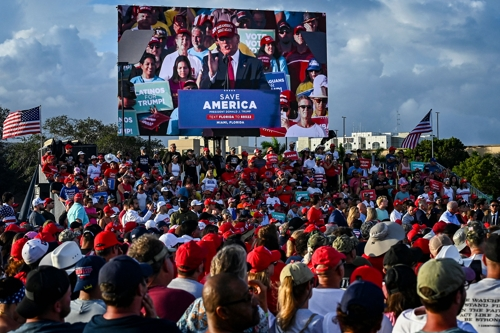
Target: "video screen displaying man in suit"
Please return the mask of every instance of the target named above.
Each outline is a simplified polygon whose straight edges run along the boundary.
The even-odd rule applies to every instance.
[[[255,89],[266,90],[271,89],[263,73],[263,66],[262,61],[244,54],[239,50],[240,37],[237,32],[236,27],[233,23],[225,21],[219,21],[213,30],[213,34],[218,51],[214,52],[210,52],[203,58],[203,68],[200,89]]]

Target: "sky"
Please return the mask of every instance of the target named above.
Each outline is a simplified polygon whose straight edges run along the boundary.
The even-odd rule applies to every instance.
[[[439,113],[439,138],[455,136],[467,145],[500,144],[497,131],[500,127],[500,118],[498,111],[500,104],[500,1],[460,0],[311,0],[305,1],[231,0],[231,6],[237,8],[327,12],[329,100],[330,128],[342,134],[342,116],[346,116],[346,136],[353,131],[392,132],[410,132],[430,109]],[[0,106],[11,110],[26,109],[42,104],[42,119],[64,114],[74,118],[95,118],[107,123],[116,122],[117,62],[117,20],[116,5],[125,3],[101,0],[43,0],[11,0],[2,2],[0,16]],[[209,7],[206,1],[163,1],[149,0],[147,5]],[[223,7],[228,1],[214,0],[209,3],[211,7]],[[437,122],[435,113],[433,119],[435,128]]]

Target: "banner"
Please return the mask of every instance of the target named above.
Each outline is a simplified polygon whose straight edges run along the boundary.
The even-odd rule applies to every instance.
[[[170,90],[169,83],[165,81],[159,81],[161,82],[140,83],[134,85],[135,92],[136,96],[136,103],[134,106],[134,110],[139,111],[150,111],[154,107],[160,111],[166,110],[170,110],[174,109]]]
[[[298,202],[301,200],[299,199],[303,197],[307,198],[308,201],[309,199],[309,192],[305,191],[296,191],[295,194],[296,198],[296,202]]]
[[[289,152],[284,152],[284,158],[288,159],[289,160],[295,161],[299,160],[298,152],[296,151],[291,151]]]
[[[370,197],[370,200],[375,201],[376,199],[377,198],[375,189],[369,189],[371,190],[366,190],[360,191],[360,198],[363,198],[365,193],[369,193]]]
[[[275,41],[275,30],[269,29],[238,29],[238,33],[240,37],[240,43],[244,43],[255,54],[257,54],[260,48],[260,42],[263,37],[267,36],[271,36]]]
[[[279,91],[243,90],[183,90],[179,92],[179,117],[178,126],[180,129],[197,128],[210,128],[214,129],[231,128],[251,128],[274,127],[279,126],[280,122],[279,97]]]
[[[360,167],[363,169],[370,169],[371,167],[371,161],[370,159],[362,158],[357,159],[360,161]]]
[[[272,211],[271,216],[277,220],[282,222],[286,222],[286,214],[278,212],[273,212]]]
[[[443,183],[432,179],[428,181],[430,182],[429,183],[430,187],[433,192],[440,193],[441,190],[443,186]]]
[[[98,193],[94,193],[92,197],[95,198],[97,198],[99,200],[100,197],[103,197],[105,202],[107,201],[108,193],[106,192],[96,192]]]
[[[425,167],[425,163],[423,162],[411,161],[410,163],[410,167],[411,171],[415,171],[417,168],[422,171],[423,171],[424,167]]]
[[[287,82],[287,75],[283,72],[274,72],[272,73],[266,73],[264,74],[267,81],[272,90],[279,90],[280,92],[285,90],[289,90],[289,86]]]

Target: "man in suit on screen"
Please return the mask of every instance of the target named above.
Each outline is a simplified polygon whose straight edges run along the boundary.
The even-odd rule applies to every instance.
[[[238,48],[240,38],[233,23],[224,21],[219,21],[212,31],[218,47],[218,52],[210,52],[203,58],[203,69],[200,89],[250,89],[269,90],[270,88],[263,73],[263,67],[262,63],[259,59],[245,55]]]

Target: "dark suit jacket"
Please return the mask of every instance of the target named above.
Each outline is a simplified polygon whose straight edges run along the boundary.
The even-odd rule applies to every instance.
[[[236,73],[235,89],[247,89],[270,90],[270,87],[267,82],[263,73],[263,67],[262,63],[259,59],[248,56],[240,52],[238,66]],[[223,60],[223,54],[219,52],[211,55],[217,57],[218,57],[218,71],[217,71],[214,83],[210,82],[208,63],[208,55],[203,58],[203,70],[200,89],[231,89],[226,86],[227,65]]]
[[[484,223],[489,223],[490,227],[492,225],[500,225],[500,212],[497,212],[497,219],[496,223],[492,223],[492,219],[493,217],[491,212],[490,212],[486,215],[485,215],[482,221]]]
[[[342,213],[338,210],[336,209],[332,212],[333,218],[333,223],[337,224],[337,226],[342,227],[347,227],[348,225],[346,219]]]
[[[416,218],[416,219],[420,225],[425,225],[429,227],[433,227],[432,226],[426,215],[426,214],[423,210],[419,209],[418,209],[415,216]]]

